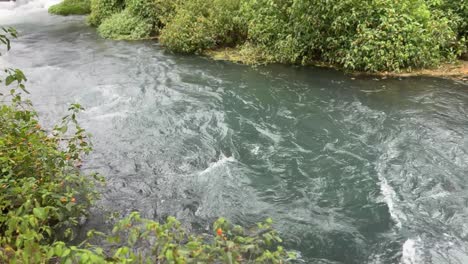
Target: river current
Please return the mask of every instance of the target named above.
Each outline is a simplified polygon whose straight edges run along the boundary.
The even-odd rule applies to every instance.
[[[99,207],[85,224],[85,228],[103,228],[105,212],[115,211],[123,215],[135,210],[150,218],[160,220],[172,214],[195,232],[202,232],[217,216],[224,216],[236,223],[247,226],[271,216],[285,240],[285,247],[300,252],[303,263],[468,263],[468,85],[457,81],[432,78],[391,78],[353,77],[334,70],[276,65],[252,67],[198,57],[171,54],[152,41],[130,42],[104,40],[79,17],[62,17],[47,15],[46,8],[57,1],[37,0],[25,1],[15,3],[0,3],[0,25],[14,25],[20,33],[11,51],[0,58],[0,65],[21,68],[27,76],[32,100],[46,126],[58,122],[70,103],[81,103],[87,110],[80,115],[81,124],[93,135],[94,151],[85,163],[85,170],[100,172],[107,180]]]

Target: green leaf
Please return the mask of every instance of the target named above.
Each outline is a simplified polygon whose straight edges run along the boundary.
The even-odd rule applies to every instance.
[[[11,75],[7,76],[7,77],[5,81],[6,86],[10,86],[9,85],[16,80],[14,76]]]
[[[63,256],[63,258],[68,256],[71,252],[71,250],[67,248],[67,249],[64,250],[61,256],[62,258]]]
[[[129,236],[128,243],[129,241],[129,244],[133,246],[137,241],[138,237],[138,233],[133,231],[133,229]]]
[[[174,259],[173,253],[171,249],[170,249],[165,252],[165,256],[168,261],[173,261]]]
[[[33,210],[33,214],[38,218],[42,220],[45,220],[47,216],[46,213],[45,208],[41,207],[37,208],[34,208]]]
[[[288,252],[288,258],[293,260],[297,259],[297,254],[294,252]]]
[[[63,245],[61,244],[57,244],[55,247],[55,254],[58,256],[62,256],[63,249]]]

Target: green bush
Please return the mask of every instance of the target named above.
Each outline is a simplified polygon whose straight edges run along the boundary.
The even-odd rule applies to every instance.
[[[459,46],[455,33],[450,26],[450,20],[433,13],[423,0],[406,0],[402,1],[382,0],[376,0],[363,2],[354,0],[336,0],[324,2],[317,0],[247,0],[243,7],[243,14],[248,25],[248,47],[256,46],[257,54],[265,54],[268,62],[305,63],[315,60],[325,61],[352,70],[379,71],[385,70],[396,71],[403,69],[438,66],[441,62],[453,60]]]
[[[309,20],[304,20],[306,14],[300,14],[298,20],[295,16],[294,10],[302,10],[303,7],[297,7],[304,3],[300,1],[264,0],[246,0],[242,8],[242,12],[244,20],[248,28],[247,44],[242,47],[242,53],[246,56],[245,60],[250,60],[249,56],[253,56],[262,61],[267,62],[295,63],[302,59],[307,51],[309,45],[314,44],[308,35],[312,31],[316,31],[316,23],[313,27],[309,24]],[[302,22],[294,25],[299,20]]]
[[[162,2],[163,1],[149,0],[126,0],[126,9],[128,9],[131,14],[144,18],[157,21],[158,19],[159,14],[158,12],[159,6]],[[164,3],[167,3],[172,1],[164,1]]]
[[[48,11],[53,14],[66,16],[69,15],[80,15],[89,14],[91,11],[90,0],[64,0],[64,1],[58,4],[51,6]]]
[[[125,5],[124,0],[91,0],[91,13],[88,17],[88,23],[91,25],[96,27],[100,25],[104,19],[109,17],[116,13],[120,12],[124,9]]]
[[[454,28],[458,33],[462,37],[468,37],[468,1],[460,1],[444,0],[442,1],[428,0],[432,5],[436,5],[434,7],[443,11],[444,15],[451,20],[455,21]]]
[[[245,27],[243,27],[239,16],[240,4],[240,0],[190,0],[178,4],[175,10],[175,14],[173,18],[169,20],[166,26],[161,32],[160,41],[169,49],[177,52],[186,53],[200,53],[205,50],[225,46],[233,46],[242,41],[245,37]]]
[[[262,223],[258,223],[256,228],[247,231],[240,226],[233,226],[226,220],[221,218],[214,222],[211,234],[195,235],[188,233],[181,227],[181,223],[172,217],[167,218],[166,222],[162,223],[140,218],[139,213],[133,213],[115,225],[110,235],[91,231],[88,234],[90,238],[99,237],[103,244],[110,248],[111,261],[119,263],[155,263],[155,259],[160,263],[287,263],[296,257],[295,253],[285,251],[278,243],[283,242],[276,231],[272,227],[272,221],[268,219]],[[88,249],[98,252],[95,247],[92,246]]]
[[[7,87],[8,93],[0,92],[1,101],[11,103],[1,103],[0,108],[0,212],[0,263],[7,263],[37,263],[41,257],[41,248],[57,238],[73,237],[72,227],[78,223],[78,219],[86,214],[88,208],[97,197],[97,193],[94,189],[94,182],[88,176],[80,172],[81,158],[91,150],[85,131],[77,124],[76,115],[82,108],[78,105],[71,105],[70,114],[64,117],[61,123],[49,131],[41,127],[37,119],[37,115],[29,101],[22,98],[27,92],[24,85],[26,79],[23,73],[17,69],[5,69],[6,77],[0,80],[0,84]],[[0,41],[9,45],[9,37],[16,35],[14,31],[8,29],[5,34],[0,34]],[[62,235],[55,235],[58,231]]]
[[[215,42],[211,34],[211,27],[212,27],[207,18],[207,11],[210,6],[209,1],[199,0],[195,0],[179,6],[177,7],[175,15],[161,32],[160,39],[161,43],[171,50],[176,52],[185,53],[197,53],[209,48],[215,46]]]
[[[152,34],[153,27],[150,21],[146,19],[134,15],[130,13],[128,9],[125,9],[124,11],[115,14],[108,18],[104,19],[100,26],[98,27],[98,31],[102,37],[107,38],[121,40],[132,40],[148,38]]]
[[[126,0],[126,9],[132,14],[137,17],[146,19],[146,20],[151,22],[154,28],[154,31],[158,31],[159,29],[163,28],[166,22],[173,14],[178,1],[156,0]]]
[[[67,116],[62,124],[54,129],[52,136],[41,128],[37,120],[36,112],[29,110],[24,110],[18,105],[2,105],[0,109],[0,169],[0,209],[3,213],[0,217],[0,248],[13,251],[0,253],[0,262],[6,258],[8,263],[26,257],[30,262],[35,263],[41,258],[40,253],[41,247],[56,238],[73,238],[72,227],[77,225],[79,217],[87,214],[87,209],[97,195],[94,190],[94,186],[88,177],[80,173],[78,168],[82,152],[89,149],[82,129],[78,126],[74,127],[76,131],[70,140],[63,136],[69,122],[74,122],[75,111],[79,110],[79,106],[73,106],[71,115]],[[58,232],[64,234],[56,236]]]
[[[350,38],[350,42],[342,51],[344,55],[341,60],[332,61],[338,55],[332,51],[328,58],[330,61],[342,64],[345,68],[369,71],[398,71],[404,69],[434,67],[444,62],[454,60],[457,47],[456,33],[451,28],[446,18],[433,15],[423,1],[414,1],[413,5],[403,5],[384,3],[373,8],[375,19],[370,23],[359,22],[355,36]]]
[[[441,1],[437,0],[427,0],[429,5],[434,10],[439,13],[439,17],[445,17],[448,21],[453,31],[457,32],[458,36],[458,55],[468,52],[468,1],[457,1],[445,0]]]
[[[92,0],[92,12],[87,21],[92,25],[99,26],[98,31],[104,38],[134,40],[148,38],[149,36],[157,34],[161,28],[165,25],[166,21],[173,15],[177,1],[155,0],[122,0],[118,1],[114,0]]]

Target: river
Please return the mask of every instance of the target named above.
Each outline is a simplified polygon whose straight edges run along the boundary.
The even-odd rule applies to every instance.
[[[43,123],[50,126],[66,113],[68,105],[77,101],[87,109],[80,117],[83,126],[93,135],[94,151],[85,163],[85,170],[100,172],[108,180],[99,207],[85,225],[86,228],[104,228],[104,211],[115,211],[122,215],[138,210],[146,217],[160,220],[169,215],[175,216],[196,232],[203,230],[218,216],[224,216],[236,223],[247,226],[271,216],[285,240],[285,247],[300,252],[304,263],[468,263],[468,84],[436,78],[391,78],[351,77],[335,70],[277,65],[251,67],[194,56],[172,55],[153,41],[130,42],[104,40],[79,17],[61,17],[48,15],[45,8],[58,1],[42,0],[19,1],[15,3],[0,3],[0,24],[15,26],[20,33],[19,39],[13,41],[13,50],[0,58],[0,65],[22,68],[29,79],[27,86]]]

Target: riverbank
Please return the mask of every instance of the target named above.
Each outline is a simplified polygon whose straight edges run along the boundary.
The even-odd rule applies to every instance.
[[[418,69],[410,71],[396,72],[381,72],[375,73],[370,75],[385,76],[392,77],[407,77],[420,76],[437,77],[455,79],[464,81],[468,81],[468,61],[459,60],[453,63],[447,63],[443,64],[436,68],[430,69]],[[368,73],[354,73],[360,75],[369,75]]]
[[[468,61],[459,60],[453,63],[447,63],[443,64],[438,67],[430,69],[417,69],[409,71],[395,72],[384,72],[370,73],[356,72],[352,74],[356,75],[365,75],[387,77],[413,77],[417,76],[436,77],[452,79],[459,80],[464,82],[468,82]]]
[[[172,1],[116,0],[112,1],[96,0],[66,0],[58,6],[48,11],[53,13],[72,14],[76,8],[70,8],[79,3],[89,8],[90,14],[87,20],[88,24],[94,26],[102,37],[119,40],[137,40],[157,36],[161,44],[168,50],[183,54],[201,54],[220,49],[230,50],[225,47],[235,47],[239,51],[227,57],[237,58],[240,53],[243,63],[250,64],[276,63],[289,64],[318,64],[312,61],[333,65],[346,71],[358,71],[374,73],[389,72],[407,72],[411,69],[432,69],[451,61],[467,51],[466,38],[467,26],[464,21],[466,6],[455,4],[446,0],[433,4],[428,1],[388,1],[357,4],[351,2],[324,3],[320,1],[283,1],[261,0],[257,1],[243,0],[204,0]],[[431,74],[450,76],[444,69]],[[350,9],[354,15],[349,16]]]
[[[357,76],[367,76],[390,77],[413,77],[417,76],[436,77],[458,80],[465,82],[468,82],[468,61],[464,60],[458,60],[453,63],[446,63],[434,68],[405,70],[398,72],[393,71],[367,72],[346,70],[350,75]],[[252,60],[251,58],[244,56],[240,50],[235,48],[223,48],[225,49],[210,50],[203,53],[203,55],[215,60],[220,60],[233,62],[235,63],[251,65],[262,63],[262,61]],[[314,61],[306,64],[306,65],[313,66],[337,69],[338,70],[344,70],[341,67],[323,62],[318,61]]]

